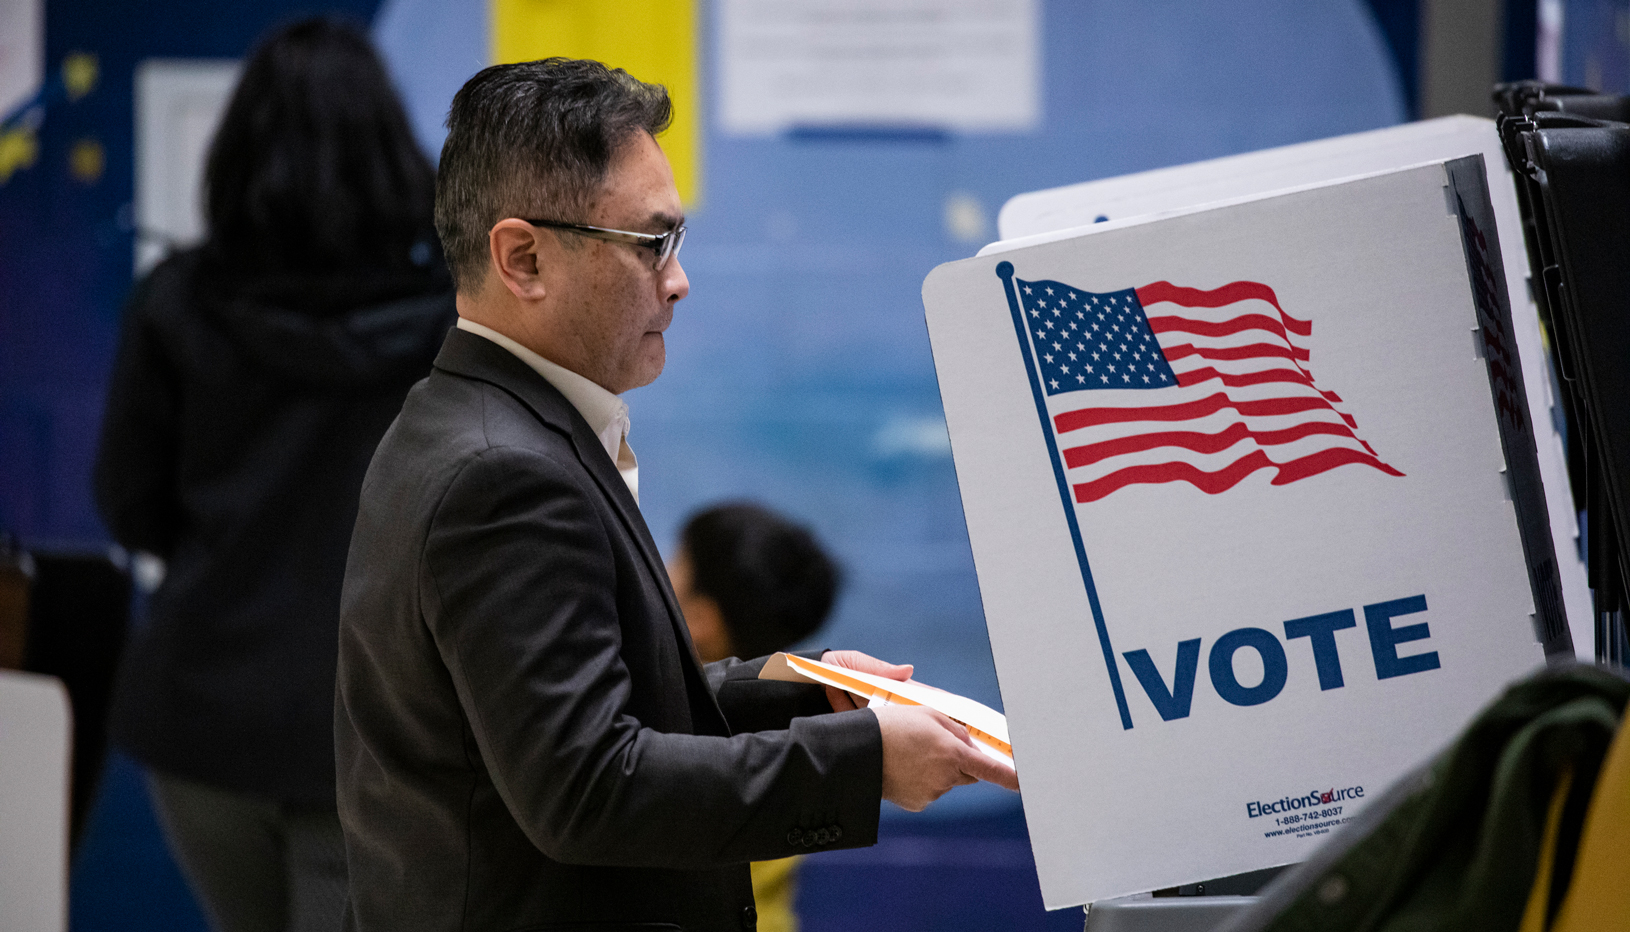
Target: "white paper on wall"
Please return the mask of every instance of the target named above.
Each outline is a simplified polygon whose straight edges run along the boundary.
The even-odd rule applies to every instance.
[[[197,243],[205,234],[202,185],[208,149],[237,81],[240,65],[237,61],[205,59],[147,59],[138,65],[135,77],[136,108],[135,201],[137,232],[134,261],[135,273],[140,276],[173,249]]]
[[[719,5],[720,121],[726,132],[744,134],[770,133],[793,127],[905,125],[938,129],[1012,131],[1033,128],[1040,115],[1038,11],[1034,0],[726,0]]]
[[[942,265],[924,283],[924,302],[965,511],[1045,904],[1056,908],[1297,861],[1393,780],[1443,745],[1505,684],[1542,664],[1522,544],[1506,478],[1500,427],[1454,194],[1484,199],[1479,162],[1429,165],[1096,232]]]
[[[0,119],[9,118],[15,109],[27,103],[39,91],[44,75],[43,0],[0,0]]]

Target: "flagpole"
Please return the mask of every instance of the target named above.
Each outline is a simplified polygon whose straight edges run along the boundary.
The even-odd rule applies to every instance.
[[[1054,472],[1107,670],[1124,730],[1130,730],[1133,726],[1117,663],[1086,554],[1073,500],[1046,406],[1045,398],[1032,354],[1028,331],[1013,280],[1015,270],[1011,262],[1003,261],[995,267],[995,273],[1002,281],[1015,328]]]

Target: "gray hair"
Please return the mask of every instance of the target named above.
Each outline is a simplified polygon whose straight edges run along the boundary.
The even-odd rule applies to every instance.
[[[611,69],[598,62],[555,57],[526,63],[490,66],[471,78],[454,97],[447,121],[449,133],[443,148],[436,181],[435,224],[455,284],[462,293],[475,289],[486,276],[489,231],[497,221],[510,217],[582,222],[600,190],[614,155],[638,132],[659,135],[671,122],[672,105],[665,87],[639,81],[621,69]]]

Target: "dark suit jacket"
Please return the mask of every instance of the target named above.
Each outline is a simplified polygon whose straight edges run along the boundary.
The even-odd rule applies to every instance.
[[[751,930],[755,923],[747,861],[875,842],[881,786],[881,739],[874,715],[865,711],[832,714],[818,689],[757,681],[758,663],[699,664],[656,548],[621,476],[580,414],[552,386],[512,354],[482,337],[454,329],[429,378],[415,387],[378,449],[363,488],[342,600],[336,719],[339,799],[351,874],[352,922],[360,930]]]

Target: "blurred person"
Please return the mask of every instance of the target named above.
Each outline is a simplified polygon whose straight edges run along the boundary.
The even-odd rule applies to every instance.
[[[357,931],[494,930],[753,932],[757,923],[747,862],[875,843],[882,798],[916,812],[953,787],[986,778],[1016,789],[1015,772],[978,752],[963,727],[925,707],[864,708],[812,686],[758,680],[763,661],[699,663],[638,502],[640,467],[629,444],[628,406],[617,395],[657,379],[665,360],[664,334],[690,285],[677,258],[686,223],[670,167],[656,140],[672,113],[666,90],[591,61],[555,59],[487,67],[454,96],[438,173],[435,218],[457,289],[458,324],[380,444],[363,488],[342,597],[336,719],[340,809],[351,873],[349,921]],[[899,680],[911,671],[855,652],[827,652],[826,659]]]
[[[208,153],[205,183],[208,236],[202,246],[171,255],[135,286],[126,310],[94,475],[99,510],[120,545],[162,557],[167,567],[118,675],[112,717],[114,738],[146,766],[151,797],[172,849],[216,932],[338,930],[347,890],[342,831],[336,814],[333,714],[338,612],[346,553],[366,464],[411,385],[424,376],[455,314],[451,285],[433,228],[434,170],[414,142],[406,116],[373,49],[357,29],[336,21],[310,18],[272,33],[251,53]]]
[[[701,660],[710,663],[733,657],[758,657],[784,650],[816,633],[831,611],[842,579],[837,566],[810,531],[767,508],[748,502],[716,505],[693,514],[682,528],[670,575],[679,605]],[[796,879],[802,855],[750,864],[760,932],[796,932]]]
[[[830,613],[842,580],[838,567],[810,531],[768,508],[747,501],[712,506],[690,516],[681,530],[678,550],[669,569],[673,586],[695,646],[704,663],[733,657],[752,658],[779,652],[815,633]]]

